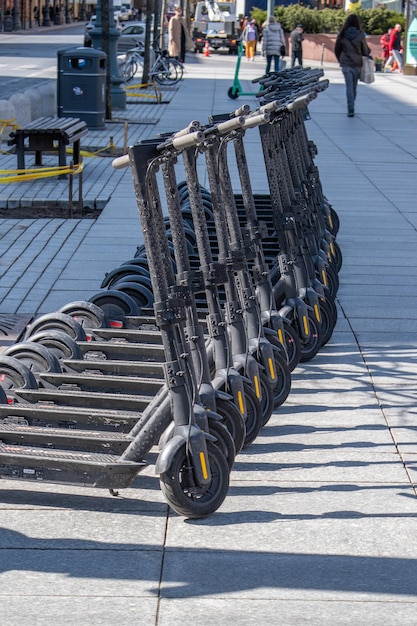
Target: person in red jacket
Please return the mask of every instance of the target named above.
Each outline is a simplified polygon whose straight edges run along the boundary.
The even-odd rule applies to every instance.
[[[385,65],[385,69],[391,64],[394,59],[397,63],[401,74],[403,71],[403,61],[401,53],[401,34],[402,28],[400,24],[396,24],[391,33],[389,45],[389,53],[390,55]]]
[[[392,28],[389,28],[387,32],[382,35],[380,39],[380,43],[382,47],[382,54],[384,62],[384,64],[386,63],[390,55],[389,51],[390,35],[391,37]]]

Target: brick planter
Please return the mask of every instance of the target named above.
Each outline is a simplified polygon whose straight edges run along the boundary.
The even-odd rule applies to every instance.
[[[314,34],[304,33],[305,38],[303,42],[303,58],[307,60],[321,61],[322,53],[324,43],[324,48],[323,63],[332,62],[337,63],[337,60],[334,54],[334,47],[337,35],[335,34]],[[375,35],[367,37],[367,42],[371,50],[372,57],[382,57],[382,48],[379,42],[380,35]],[[288,36],[287,38],[287,52],[290,53],[290,47],[288,44]]]

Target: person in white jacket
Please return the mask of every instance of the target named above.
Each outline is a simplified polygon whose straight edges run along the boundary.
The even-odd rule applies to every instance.
[[[262,33],[262,56],[266,56],[267,62],[265,73],[269,73],[271,68],[272,59],[274,59],[274,71],[279,72],[279,62],[280,56],[285,56],[285,41],[284,32],[281,25],[274,16],[270,16],[267,21],[267,24]]]

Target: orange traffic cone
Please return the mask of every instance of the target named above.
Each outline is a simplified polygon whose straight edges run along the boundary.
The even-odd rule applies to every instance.
[[[204,51],[204,55],[205,57],[209,57],[210,56],[209,45],[208,40],[206,40]]]

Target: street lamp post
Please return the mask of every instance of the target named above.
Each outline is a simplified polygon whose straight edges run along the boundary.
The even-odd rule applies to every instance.
[[[49,26],[51,25],[50,18],[49,6],[47,4],[47,0],[45,0],[45,3],[42,9],[43,18],[42,25],[43,26]]]
[[[20,30],[21,27],[19,17],[18,0],[14,0],[12,12],[13,27],[13,31]]]
[[[103,20],[108,26],[108,33],[103,32],[102,23],[102,0],[97,0],[96,15],[96,19],[94,27],[89,33],[92,41],[92,46],[97,49],[103,50],[107,55],[107,60],[109,80],[108,79],[111,104],[111,108],[122,109],[126,109],[126,94],[121,86],[124,80],[120,74],[117,59],[117,41],[120,35],[115,25],[113,0],[104,1],[103,4],[109,6],[104,9],[108,14],[108,20]]]
[[[65,14],[65,22],[66,24],[70,24],[71,23],[71,19],[69,7],[69,0],[65,0],[64,12]]]
[[[86,9],[86,0],[82,0],[81,5],[80,16],[79,20],[84,22],[87,20]]]

